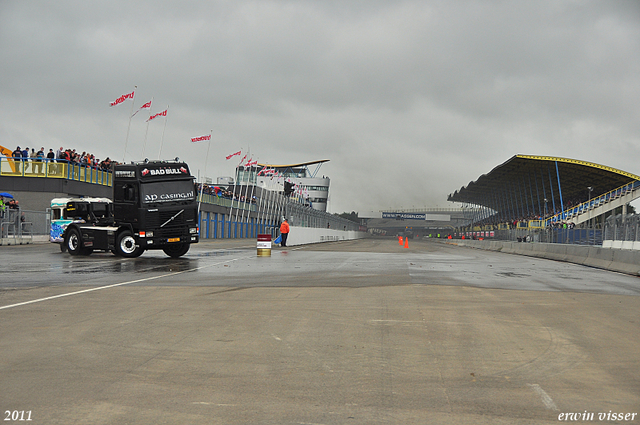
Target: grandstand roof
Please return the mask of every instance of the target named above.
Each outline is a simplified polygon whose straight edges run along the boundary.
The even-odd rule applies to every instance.
[[[319,160],[301,163],[293,164],[282,165],[278,165],[262,163],[259,163],[256,165],[264,167],[281,168],[290,168],[301,167],[311,165],[324,163],[330,161],[327,159],[323,160]]]
[[[473,204],[487,207],[500,212],[506,212],[511,216],[520,216],[526,214],[538,214],[546,198],[549,204],[556,203],[560,208],[560,192],[566,208],[567,203],[585,202],[590,196],[594,197],[618,188],[635,180],[640,180],[640,176],[610,167],[585,161],[558,157],[523,155],[516,155],[502,164],[448,196],[449,201]],[[590,194],[588,187],[594,188]]]

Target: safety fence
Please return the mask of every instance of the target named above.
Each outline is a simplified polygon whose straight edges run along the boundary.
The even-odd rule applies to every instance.
[[[498,240],[516,242],[535,242],[586,245],[601,245],[603,240],[603,231],[599,228],[539,228],[517,227],[507,229],[496,226],[494,230],[480,230],[458,231],[453,233],[453,238],[479,239]]]
[[[0,245],[7,244],[17,244],[28,243],[32,241],[34,236],[48,235],[50,226],[49,216],[49,212],[31,211],[27,211],[11,208],[0,213]]]
[[[531,242],[554,243],[567,244],[590,245],[602,245],[603,233],[602,229],[574,228],[546,228],[542,229],[526,228],[515,228],[517,229],[499,230],[495,231],[495,235],[494,239],[498,240],[518,242]]]
[[[640,215],[628,215],[624,216],[621,214],[607,218],[604,230],[604,240],[613,241],[640,242]]]
[[[200,212],[200,239],[244,238],[256,238],[258,234],[270,234],[274,238],[279,235],[279,229],[282,219],[286,217],[291,227],[316,228],[323,228],[347,231],[356,231],[360,230],[359,224],[332,214],[315,210],[310,207],[293,202],[278,193],[273,192],[258,200],[254,207],[255,215],[244,214],[237,209],[229,209],[227,213]]]
[[[286,203],[286,217],[288,218],[290,225],[298,227],[323,228],[345,231],[357,231],[361,228],[359,224],[335,215],[320,211],[304,205],[295,203]]]
[[[558,243],[588,245],[603,245],[608,247],[612,246],[611,241],[618,242],[633,242],[637,244],[613,244],[613,246],[626,247],[630,249],[637,249],[640,244],[640,215],[632,214],[617,214],[607,218],[604,226],[600,223],[584,228],[572,227],[566,224],[558,227],[539,228],[525,225],[510,229],[500,228],[493,233],[496,240],[515,241],[526,241],[550,243]]]

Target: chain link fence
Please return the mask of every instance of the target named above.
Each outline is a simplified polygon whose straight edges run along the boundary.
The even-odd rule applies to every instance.
[[[359,230],[359,224],[330,213],[316,210],[308,206],[291,202],[285,204],[286,216],[289,220],[289,224],[293,226],[317,228],[327,228],[336,230],[351,231],[355,231]]]
[[[47,212],[22,210],[18,209],[8,208],[4,211],[0,212],[0,244],[5,243],[21,243],[31,241],[34,236],[43,236],[49,234],[50,224],[50,214]]]
[[[495,240],[501,240],[519,242],[530,242],[553,243],[588,245],[602,245],[603,237],[603,230],[598,228],[544,228],[540,229],[522,228],[517,229],[501,230],[495,230]]]
[[[604,240],[621,241],[634,241],[632,242],[640,241],[640,215],[626,215],[618,214],[618,215],[607,218],[604,230]]]

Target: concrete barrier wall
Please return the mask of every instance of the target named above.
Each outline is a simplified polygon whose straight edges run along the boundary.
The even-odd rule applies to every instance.
[[[485,240],[455,240],[448,243],[475,248],[536,257],[568,262],[634,275],[640,276],[640,251],[633,249],[619,249],[597,246],[590,246],[559,244],[533,243],[522,243],[505,241]]]
[[[622,241],[604,240],[602,246],[606,248],[620,249],[633,250],[640,250],[640,241]]]
[[[330,229],[319,228],[297,227],[291,226],[289,235],[287,241],[287,245],[291,246],[308,244],[332,241],[349,240],[364,238],[367,234],[366,232],[352,231],[346,231]]]

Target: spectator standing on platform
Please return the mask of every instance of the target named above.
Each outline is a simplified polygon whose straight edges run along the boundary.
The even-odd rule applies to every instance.
[[[22,160],[22,152],[19,146],[13,151],[12,155],[16,169],[17,172],[20,173],[20,164]]]
[[[45,157],[44,148],[45,147],[41,147],[41,149],[36,153],[36,157],[35,162],[36,160],[36,165],[38,168],[38,174],[42,174],[42,163]]]
[[[56,173],[56,167],[53,163],[55,158],[55,154],[53,150],[54,149],[49,149],[49,151],[46,156],[47,160],[47,166],[50,170],[49,173],[54,174]]]
[[[63,147],[60,147],[60,149],[56,151],[56,156],[57,162],[62,162],[62,161],[64,157],[64,152],[65,152]]]
[[[28,167],[29,149],[28,147],[24,147],[26,148],[21,152],[22,156],[23,163],[24,169],[24,173],[26,174]]]
[[[34,148],[32,148],[30,153],[29,156],[31,161],[31,165],[32,173],[35,173],[36,171],[36,158],[37,154]]]
[[[281,246],[283,247],[287,247],[286,243],[290,228],[286,218],[285,217],[280,227],[281,237]]]

